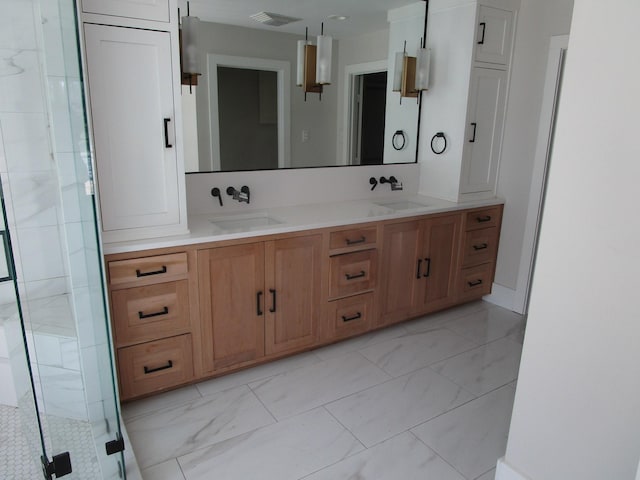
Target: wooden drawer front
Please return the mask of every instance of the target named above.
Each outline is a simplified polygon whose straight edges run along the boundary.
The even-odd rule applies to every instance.
[[[188,280],[182,280],[174,282],[170,282],[113,291],[112,296],[113,317],[116,342],[116,346],[129,345],[188,332],[190,326],[189,311]]]
[[[108,270],[109,268],[110,285],[116,285],[130,283],[147,284],[161,282],[176,276],[186,275],[188,271],[187,256],[186,252],[171,254],[125,260],[113,261],[109,262]]]
[[[332,338],[342,338],[362,333],[367,331],[371,328],[373,321],[373,313],[374,301],[373,292],[360,295],[354,296],[330,302],[329,307],[329,315],[330,327],[332,331]]]
[[[330,234],[330,250],[332,253],[337,252],[345,252],[364,249],[374,247],[377,241],[377,227],[366,227],[368,228],[354,229],[332,232]]]
[[[500,220],[500,207],[496,206],[480,210],[475,210],[467,213],[466,218],[466,231],[477,229],[480,229],[499,226]]]
[[[498,227],[470,231],[466,233],[464,245],[463,259],[462,266],[465,267],[472,266],[494,261],[496,257],[498,238]]]
[[[490,293],[492,285],[492,279],[494,264],[490,263],[479,266],[463,269],[460,274],[458,287],[459,299],[464,300],[479,298]]]
[[[127,399],[161,390],[190,381],[193,377],[192,341],[190,334],[178,336],[124,348],[118,349],[118,364],[122,399]]]
[[[337,298],[364,292],[375,288],[377,279],[377,250],[368,250],[364,251],[335,256],[330,258],[330,275],[329,298]]]

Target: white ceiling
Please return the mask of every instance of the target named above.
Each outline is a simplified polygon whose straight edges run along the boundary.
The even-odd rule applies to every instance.
[[[309,27],[309,36],[319,35],[321,23],[324,22],[325,34],[338,38],[359,35],[363,33],[387,28],[387,10],[414,3],[418,0],[190,0],[190,14],[206,21],[304,35],[305,27]],[[303,20],[279,27],[263,25],[251,19],[249,16],[262,11],[299,18]],[[342,21],[327,19],[331,15],[340,15],[349,16],[347,20]],[[182,16],[186,15],[186,0],[178,0]]]

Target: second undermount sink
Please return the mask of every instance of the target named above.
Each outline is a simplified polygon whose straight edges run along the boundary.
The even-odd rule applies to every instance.
[[[217,217],[210,219],[210,222],[224,232],[236,232],[256,230],[263,228],[281,224],[284,222],[269,215],[265,212],[256,212],[252,213],[233,215],[228,215]]]
[[[407,200],[399,200],[401,201],[377,202],[376,205],[384,207],[391,209],[395,211],[404,210],[423,208],[427,207],[430,205],[415,202]]]

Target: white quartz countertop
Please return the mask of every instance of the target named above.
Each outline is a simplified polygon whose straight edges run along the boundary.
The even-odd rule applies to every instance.
[[[104,254],[112,254],[236,239],[322,228],[410,217],[420,215],[445,212],[500,204],[504,203],[502,199],[495,197],[488,199],[459,203],[418,195],[393,195],[383,198],[322,203],[261,209],[254,205],[238,204],[238,208],[222,213],[203,214],[190,216],[188,220],[190,234],[183,235],[104,244]]]

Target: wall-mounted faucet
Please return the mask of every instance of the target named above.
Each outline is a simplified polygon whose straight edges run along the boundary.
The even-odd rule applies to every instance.
[[[399,182],[398,181],[395,176],[390,176],[387,180],[387,178],[383,176],[381,177],[380,178],[380,184],[382,184],[389,183],[392,191],[396,191],[403,190],[403,184]]]
[[[250,190],[248,186],[242,186],[240,190],[238,190],[231,186],[229,186],[225,192],[234,199],[242,203],[243,202],[250,203]]]

